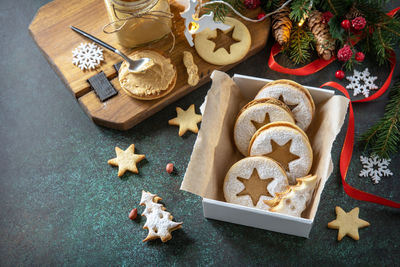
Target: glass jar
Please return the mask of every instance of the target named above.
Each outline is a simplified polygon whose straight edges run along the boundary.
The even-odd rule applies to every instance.
[[[171,32],[172,16],[168,0],[105,0],[105,3],[109,18],[111,23],[104,28],[104,31],[108,33],[115,32],[119,42],[123,47],[130,48],[141,46],[160,39]],[[112,31],[109,31],[105,28],[112,25],[115,27]]]

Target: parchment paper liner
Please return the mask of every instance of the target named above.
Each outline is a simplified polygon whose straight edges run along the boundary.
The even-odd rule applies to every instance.
[[[233,130],[236,116],[240,110],[247,102],[251,101],[265,82],[259,81],[242,84],[241,88],[225,73],[218,71],[214,71],[211,76],[212,80],[212,85],[207,95],[201,126],[182,184],[181,189],[209,199],[225,201],[222,189],[225,176],[230,167],[243,157],[234,145]],[[302,217],[310,219],[314,218],[316,213],[323,188],[333,169],[331,154],[332,145],[343,124],[347,111],[349,100],[343,96],[333,95],[330,90],[310,91],[316,106],[316,111],[312,123],[307,131],[313,150],[314,158],[311,173],[317,175],[319,181],[312,200],[307,209],[303,212]]]

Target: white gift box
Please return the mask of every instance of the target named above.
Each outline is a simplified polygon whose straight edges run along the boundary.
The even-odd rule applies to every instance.
[[[224,178],[226,173],[232,165],[243,157],[237,150],[233,140],[233,128],[238,112],[243,106],[254,98],[256,94],[269,80],[235,74],[232,79],[226,74],[215,70],[211,76],[213,81],[205,102],[202,106],[203,119],[184,178],[181,189],[203,197],[203,211],[206,218],[214,219],[254,227],[294,235],[305,237],[309,236],[324,186],[333,169],[331,154],[332,145],[343,124],[347,111],[349,100],[342,96],[335,95],[334,91],[305,86],[310,92],[316,106],[315,116],[307,132],[313,149],[314,159],[310,174],[316,174],[319,180],[311,200],[301,218],[260,209],[225,202],[222,190]]]

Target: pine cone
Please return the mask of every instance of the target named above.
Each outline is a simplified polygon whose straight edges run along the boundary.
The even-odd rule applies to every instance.
[[[283,7],[285,8],[280,9],[278,13],[272,15],[272,32],[275,39],[280,45],[283,45],[287,43],[290,37],[290,32],[292,27],[292,23],[289,17],[290,12],[290,8],[287,6]]]
[[[359,10],[353,6],[353,7],[350,8],[349,12],[345,15],[346,19],[351,20],[352,20],[357,17],[364,17],[364,14]]]
[[[316,41],[316,49],[319,56],[325,60],[329,60],[334,54],[335,50],[335,41],[330,34],[329,29],[329,24],[324,24],[322,20],[323,20],[322,13],[316,10],[310,14],[308,21],[308,25]]]

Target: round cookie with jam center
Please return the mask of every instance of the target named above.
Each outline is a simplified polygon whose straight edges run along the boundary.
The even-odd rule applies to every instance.
[[[315,111],[315,105],[311,95],[308,90],[301,85],[293,81],[284,79],[282,80],[278,80],[267,83],[257,94],[255,99],[270,97],[278,99],[286,104],[291,110],[294,116],[296,123],[302,130],[306,131],[310,124],[313,118]]]
[[[250,102],[241,109],[237,117],[234,128],[234,141],[238,149],[244,156],[248,156],[248,147],[252,137],[257,130],[266,124],[276,121],[286,121],[294,123],[294,118],[289,108],[282,102],[273,98],[260,98],[262,99],[257,99]]]
[[[247,54],[251,46],[251,36],[249,31],[243,23],[236,19],[230,17],[226,17],[224,23],[233,27],[232,28],[222,32],[226,35],[229,35],[231,32],[231,38],[233,42],[229,47],[229,53],[225,48],[221,47],[217,49],[215,49],[217,45],[213,40],[217,38],[218,34],[217,30],[211,30],[207,28],[200,32],[196,34],[194,40],[195,48],[200,57],[207,62],[212,64],[219,65],[226,65],[234,63],[239,61],[244,58]],[[225,39],[221,42],[227,42]]]
[[[309,172],[312,166],[313,158],[313,151],[307,136],[297,125],[287,122],[272,122],[259,129],[253,136],[249,145],[249,156],[255,156],[260,155],[272,158],[281,164],[287,175],[289,180],[289,184],[296,184],[296,178],[306,176]]]
[[[284,191],[288,185],[288,181],[285,172],[279,164],[275,161],[273,159],[261,156],[257,156],[253,157],[247,157],[237,162],[231,167],[227,173],[224,181],[223,190],[226,202],[238,204],[250,207],[254,207],[267,210],[271,208],[263,202],[274,198],[276,193],[279,192]]]

